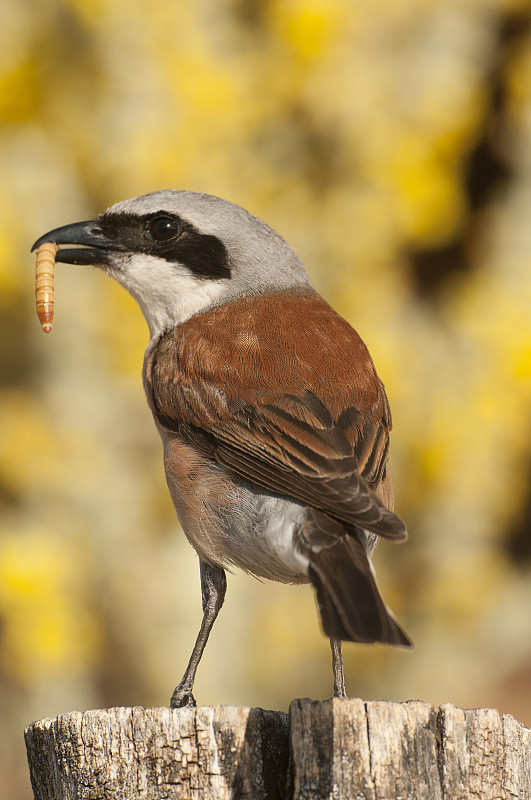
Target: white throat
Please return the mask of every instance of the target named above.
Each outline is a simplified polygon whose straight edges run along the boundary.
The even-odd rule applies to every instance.
[[[138,303],[147,322],[152,339],[167,331],[215,303],[220,296],[227,293],[227,287],[224,280],[211,280],[198,278],[191,274],[188,269],[153,256],[136,254],[127,257],[118,269],[109,268],[108,273],[123,286]]]

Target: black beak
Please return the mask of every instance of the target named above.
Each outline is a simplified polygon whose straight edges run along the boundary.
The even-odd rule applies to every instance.
[[[56,261],[64,263],[79,265],[111,265],[111,252],[123,249],[106,238],[99,227],[96,219],[63,226],[48,232],[35,241],[32,247],[32,251],[45,242],[51,242],[61,245],[65,244],[82,245],[87,247],[61,249],[57,252]]]

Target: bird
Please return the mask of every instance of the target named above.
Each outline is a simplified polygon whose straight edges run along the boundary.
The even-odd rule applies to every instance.
[[[335,697],[346,697],[342,642],[381,643],[409,647],[412,643],[378,593],[371,557],[380,538],[400,543],[408,536],[404,522],[394,513],[394,494],[388,461],[391,414],[385,390],[368,350],[358,333],[314,290],[302,261],[285,240],[265,222],[235,203],[204,193],[172,189],[157,191],[114,204],[94,219],[65,225],[40,236],[32,250],[49,241],[58,245],[57,262],[98,267],[122,285],[139,304],[150,331],[143,367],[143,388],[162,442],[166,480],[182,530],[199,557],[203,618],[186,670],[171,697],[171,707],[196,706],[193,689],[197,669],[226,593],[226,572],[237,568],[258,578],[293,584],[309,583],[314,589],[323,632],[330,639]]]

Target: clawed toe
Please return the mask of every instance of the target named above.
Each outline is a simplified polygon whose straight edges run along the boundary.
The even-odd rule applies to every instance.
[[[196,707],[196,702],[191,690],[189,688],[178,685],[174,691],[170,703],[170,708]]]

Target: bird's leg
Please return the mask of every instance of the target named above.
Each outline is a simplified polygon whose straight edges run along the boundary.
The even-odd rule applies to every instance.
[[[192,690],[196,672],[210,633],[216,618],[223,604],[226,591],[226,578],[225,573],[221,568],[209,565],[200,560],[200,568],[203,616],[201,626],[187,668],[181,681],[174,691],[170,703],[170,708],[177,708],[196,705]]]
[[[347,697],[344,674],[342,648],[342,643],[340,639],[330,638],[330,644],[332,652],[332,663],[334,679],[334,697],[343,698]]]

